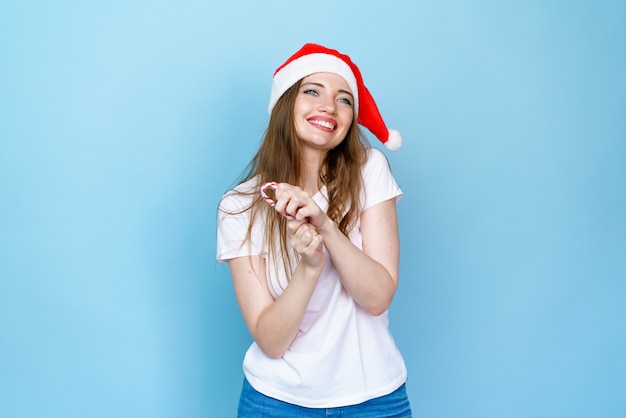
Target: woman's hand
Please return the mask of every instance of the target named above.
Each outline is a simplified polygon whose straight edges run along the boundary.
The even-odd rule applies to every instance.
[[[278,212],[291,216],[294,219],[288,221],[287,226],[289,237],[289,243],[294,250],[302,257],[301,261],[312,267],[317,267],[322,266],[325,262],[325,257],[322,249],[323,237],[317,232],[317,226],[327,221],[328,217],[319,207],[308,193],[300,188],[286,183],[280,183],[275,190],[276,203],[274,207]]]
[[[301,261],[312,267],[317,267],[322,266],[325,262],[325,256],[322,250],[323,237],[318,233],[313,225],[305,221],[291,220],[287,222],[287,227],[289,234],[289,242],[291,246],[301,257]]]
[[[276,203],[274,208],[280,213],[292,216],[296,221],[307,222],[314,226],[317,231],[321,230],[326,226],[328,222],[332,222],[325,213],[319,207],[308,193],[300,188],[286,183],[279,183],[275,191]]]

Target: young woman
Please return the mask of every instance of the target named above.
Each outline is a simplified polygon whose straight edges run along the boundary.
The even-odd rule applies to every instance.
[[[254,342],[246,353],[243,366],[245,377],[239,405],[239,417],[411,417],[411,412],[405,388],[406,370],[403,359],[389,331],[387,310],[398,286],[399,243],[396,204],[401,194],[383,154],[368,145],[358,126],[365,126],[389,149],[396,150],[401,144],[399,133],[387,129],[357,67],[348,56],[316,44],[306,44],[277,69],[274,74],[269,107],[270,121],[262,143],[243,182],[223,196],[218,211],[218,260],[228,262],[238,303]]]

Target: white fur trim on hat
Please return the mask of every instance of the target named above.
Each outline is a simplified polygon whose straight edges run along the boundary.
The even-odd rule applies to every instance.
[[[315,73],[326,72],[338,75],[346,81],[351,90],[354,100],[355,112],[358,112],[358,85],[355,77],[349,66],[341,59],[332,55],[321,53],[315,53],[303,56],[289,63],[274,75],[273,80],[268,111],[271,115],[272,110],[282,95],[291,87],[301,79]]]

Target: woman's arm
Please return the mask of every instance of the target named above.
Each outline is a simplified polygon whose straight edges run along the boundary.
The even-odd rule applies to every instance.
[[[282,183],[277,188],[277,202],[274,210],[293,215],[298,221],[311,223],[322,237],[333,264],[339,273],[344,287],[354,300],[372,315],[381,315],[389,306],[397,289],[399,264],[399,239],[395,198],[388,199],[365,210],[360,216],[360,227],[362,236],[363,250],[358,248],[340,231],[338,227],[317,205],[308,193],[297,187]]]
[[[265,273],[265,260],[259,256],[241,257],[230,260],[229,264],[237,300],[245,322],[255,342],[266,355],[273,358],[280,358],[291,344],[297,334],[310,299],[324,266],[325,258],[321,248],[322,237],[316,233],[312,226],[293,221],[289,225],[291,246],[300,253],[301,259],[292,275],[288,285],[280,297],[274,300],[269,291]]]
[[[339,273],[345,289],[359,305],[373,315],[381,315],[390,305],[398,285],[399,267],[399,238],[397,221],[396,200],[392,198],[367,209],[361,215],[360,223],[363,251],[356,247],[338,228],[334,222],[327,222],[318,231],[324,238],[324,242],[334,266]]]

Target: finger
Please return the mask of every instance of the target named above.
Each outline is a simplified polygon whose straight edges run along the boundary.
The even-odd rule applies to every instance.
[[[275,195],[277,200],[281,198],[281,196],[289,194],[293,194],[301,189],[288,183],[279,183],[276,187],[275,191]]]
[[[295,218],[286,208],[286,207],[289,202],[288,197],[284,195],[282,195],[284,196],[277,200],[275,205],[274,208],[276,211],[289,219],[291,218]]]
[[[298,207],[294,215],[294,218],[298,220],[304,221],[309,219],[309,218],[314,216],[317,212],[317,208],[315,204],[305,204],[307,205],[302,205]]]
[[[312,214],[319,210],[317,205],[310,196],[302,194],[298,194],[291,197],[285,208],[286,211],[299,220],[303,220],[308,217]]]
[[[293,236],[302,241],[306,241],[308,246],[308,243],[314,236],[316,232],[311,226],[307,223],[302,222],[297,228]]]
[[[310,253],[312,254],[316,251],[320,249],[323,242],[323,238],[320,234],[316,234],[310,242],[308,246],[306,247],[304,252]]]
[[[294,186],[291,186],[285,183],[282,183],[280,189],[277,188],[275,209],[280,213],[286,216],[295,218],[295,214],[296,214],[299,208],[301,199],[298,196],[298,191],[299,189]]]
[[[312,226],[308,224],[302,224],[298,229],[292,237],[290,241],[293,248],[302,252],[306,250],[311,244],[315,238],[318,234]]]
[[[298,230],[305,222],[301,220],[288,220],[287,223],[287,228],[290,235],[295,235]]]

